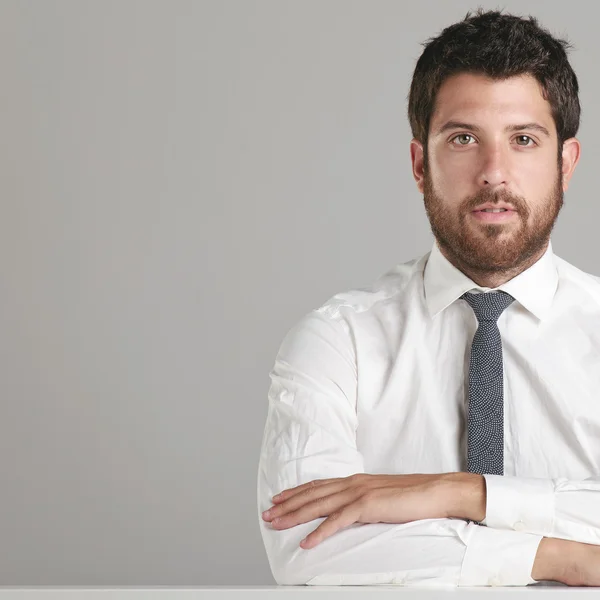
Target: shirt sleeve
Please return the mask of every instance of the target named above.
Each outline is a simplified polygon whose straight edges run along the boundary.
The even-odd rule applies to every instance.
[[[271,497],[281,491],[317,479],[342,477],[364,472],[364,460],[356,445],[357,418],[356,413],[357,370],[351,335],[345,323],[319,311],[312,311],[287,333],[279,349],[270,377],[268,408],[259,461],[257,489],[258,517],[261,534],[274,580],[280,585],[373,585],[377,584],[469,586],[521,586],[536,583],[531,574],[541,535],[511,530],[493,529],[460,519],[448,518],[427,519],[401,524],[355,524],[340,530],[311,549],[300,548],[300,541],[319,526],[325,517],[279,531],[262,519],[262,512],[273,505]]]
[[[565,478],[530,478],[485,474],[486,484],[486,517],[483,523],[492,528],[533,533],[547,537],[560,538],[585,543],[600,545],[600,475],[581,480],[572,480]]]

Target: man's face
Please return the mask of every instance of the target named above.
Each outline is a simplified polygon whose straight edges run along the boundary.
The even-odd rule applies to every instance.
[[[465,73],[453,76],[444,82],[437,95],[435,110],[430,123],[428,147],[425,159],[422,186],[426,211],[435,237],[442,248],[464,266],[479,272],[497,272],[516,268],[544,248],[563,204],[562,160],[558,156],[558,139],[549,103],[544,99],[537,81],[531,76],[514,77],[503,81],[494,81],[482,75]],[[485,203],[511,205],[514,210],[500,213],[484,213],[475,209]]]

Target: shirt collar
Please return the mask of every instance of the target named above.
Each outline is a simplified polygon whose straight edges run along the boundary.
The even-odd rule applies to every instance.
[[[546,251],[539,260],[527,269],[507,282],[493,289],[507,292],[529,311],[542,321],[551,307],[552,302],[558,283],[558,274],[550,241]],[[435,240],[424,270],[424,290],[426,303],[431,317],[435,316],[466,292],[474,289],[483,292],[488,291],[492,288],[482,287],[478,285],[446,259],[440,250]]]

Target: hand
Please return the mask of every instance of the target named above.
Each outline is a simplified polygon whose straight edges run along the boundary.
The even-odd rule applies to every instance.
[[[451,480],[456,473],[439,474],[375,475],[360,473],[346,477],[316,480],[285,490],[272,499],[277,505],[263,513],[263,519],[271,522],[276,529],[286,529],[322,517],[329,517],[301,542],[301,548],[311,548],[341,529],[354,523],[392,523],[399,524],[429,518],[442,518],[450,516],[451,505],[448,501],[446,482]]]

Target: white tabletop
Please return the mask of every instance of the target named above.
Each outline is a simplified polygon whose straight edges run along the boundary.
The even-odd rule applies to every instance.
[[[84,600],[168,600],[215,599],[224,600],[228,598],[261,600],[266,597],[270,600],[302,600],[308,597],[312,599],[340,599],[349,597],[353,600],[367,600],[375,595],[379,598],[397,598],[401,596],[403,600],[457,600],[457,595],[468,597],[469,600],[477,600],[492,594],[497,599],[499,595],[530,594],[560,594],[561,600],[566,600],[572,596],[584,594],[596,594],[600,599],[600,588],[588,587],[571,587],[550,582],[544,582],[539,584],[521,587],[473,587],[443,588],[390,585],[366,586],[213,586],[179,587],[175,586],[123,587],[87,587],[83,586],[65,587],[0,587],[0,600],[16,599],[21,600],[57,600],[61,599]]]

